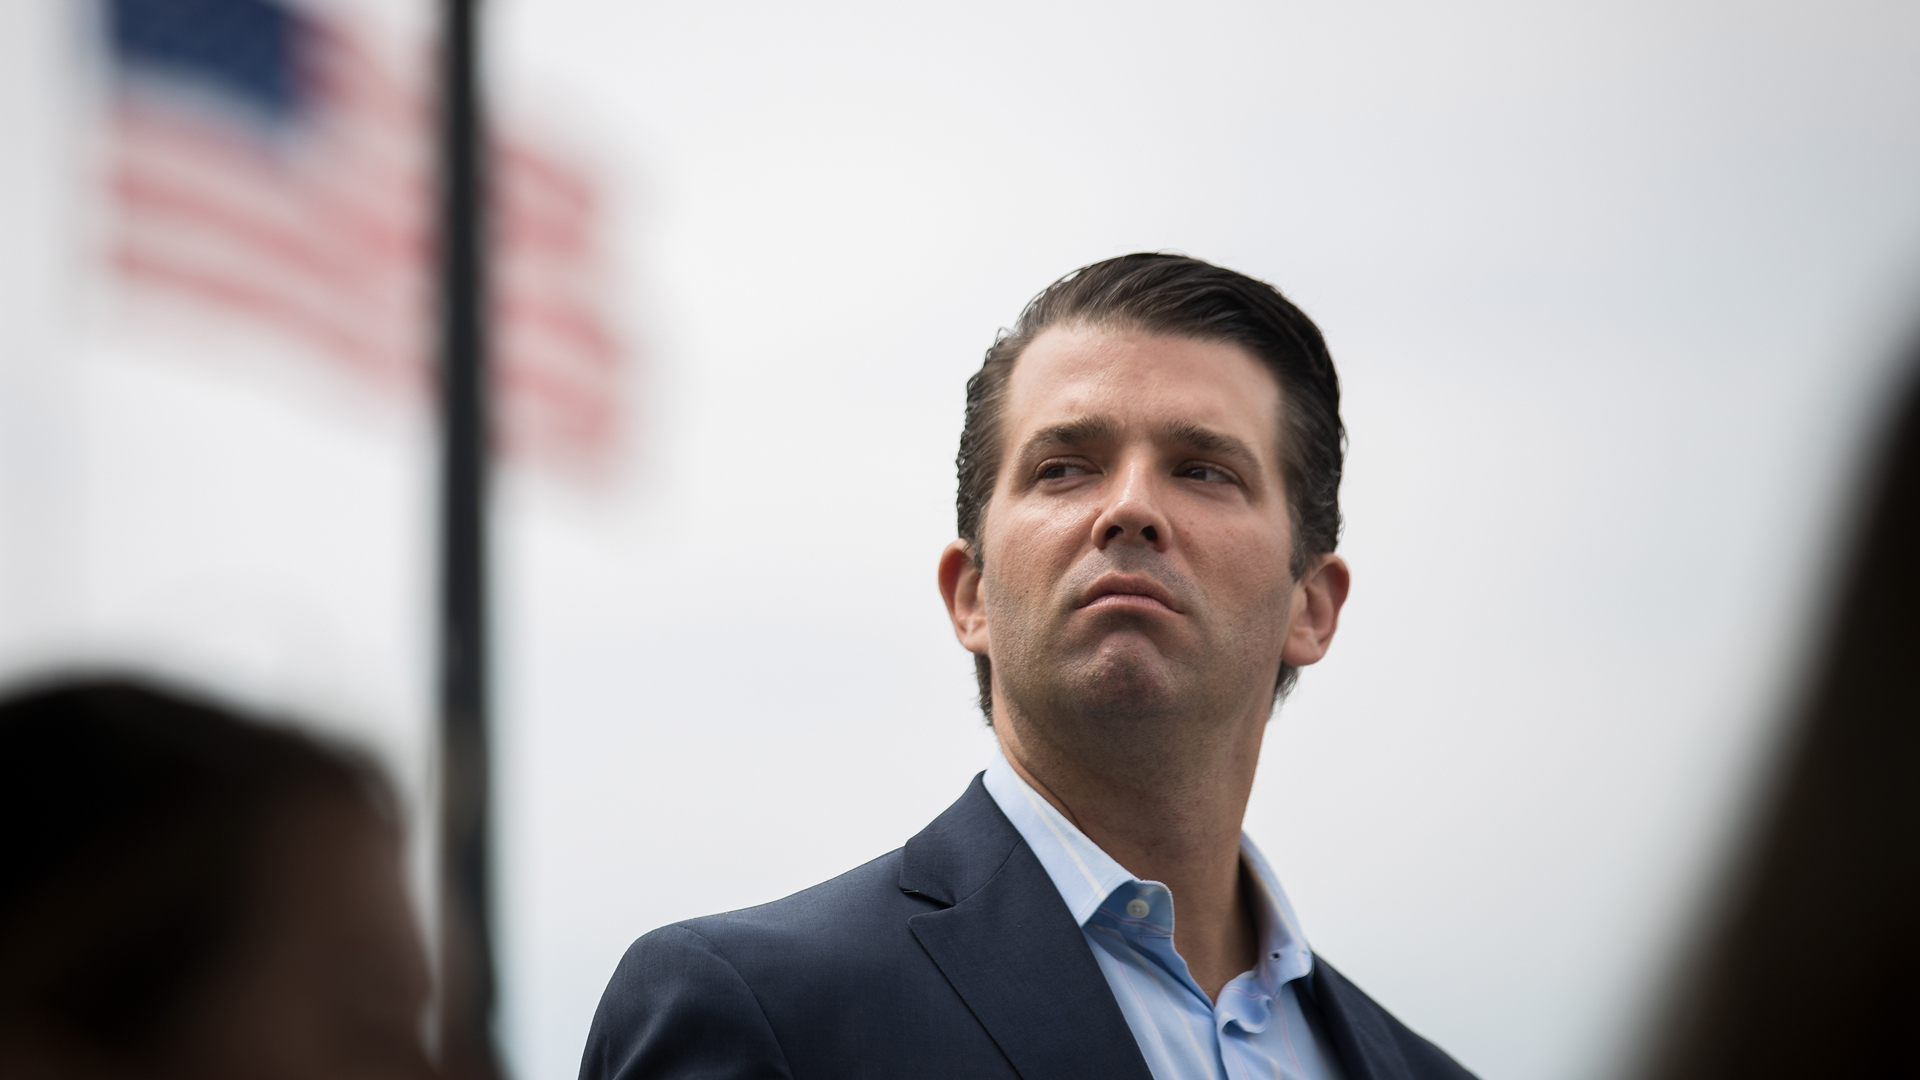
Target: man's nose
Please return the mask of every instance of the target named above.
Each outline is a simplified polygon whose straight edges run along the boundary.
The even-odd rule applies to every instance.
[[[1110,497],[1093,524],[1092,542],[1096,548],[1103,549],[1115,544],[1142,544],[1157,551],[1164,551],[1171,540],[1171,527],[1161,507],[1161,493],[1156,467],[1150,462],[1128,463],[1116,473]]]

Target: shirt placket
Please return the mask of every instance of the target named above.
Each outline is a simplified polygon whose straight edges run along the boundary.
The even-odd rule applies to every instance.
[[[1181,1047],[1179,1056],[1196,1055],[1182,1070],[1183,1074],[1219,1077],[1226,1067],[1215,1008],[1195,981],[1173,944],[1174,914],[1171,894],[1163,884],[1135,880],[1116,890],[1103,907],[1102,916],[1146,963],[1156,967],[1173,986],[1169,1011],[1159,1014],[1179,1025],[1178,1029],[1161,1028],[1165,1044]]]

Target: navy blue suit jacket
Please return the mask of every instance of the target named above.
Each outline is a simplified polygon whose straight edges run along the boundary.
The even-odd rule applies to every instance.
[[[583,1058],[580,1080],[652,1080],[656,1078],[980,1078],[1152,1080],[1147,1065],[1084,936],[1043,867],[976,777],[965,795],[904,847],[821,885],[767,905],[666,926],[639,939],[623,957],[596,1012]],[[1349,1080],[1472,1080],[1448,1055],[1407,1029],[1316,955],[1309,993]]]

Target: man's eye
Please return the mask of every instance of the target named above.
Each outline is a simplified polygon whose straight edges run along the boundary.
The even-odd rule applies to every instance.
[[[1058,462],[1044,465],[1038,475],[1038,479],[1044,480],[1059,479],[1083,474],[1087,471],[1084,467],[1070,463]]]
[[[1223,470],[1211,466],[1199,464],[1185,466],[1178,475],[1184,478],[1193,479],[1211,483],[1218,483],[1231,482],[1232,478]]]

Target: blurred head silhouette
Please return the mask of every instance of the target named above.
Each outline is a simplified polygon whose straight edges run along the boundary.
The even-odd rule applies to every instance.
[[[1818,666],[1777,770],[1774,789],[1716,913],[1718,917],[1669,1013],[1645,1075],[1654,1080],[1715,1080],[1822,1077],[1886,1079],[1920,1077],[1920,380],[1911,384],[1868,485],[1860,532]]]
[[[431,1076],[419,1031],[429,978],[400,876],[399,838],[389,790],[372,767],[288,730],[249,721],[207,702],[131,681],[86,681],[36,689],[0,699],[0,990],[0,1075],[7,1077],[410,1078]]]

